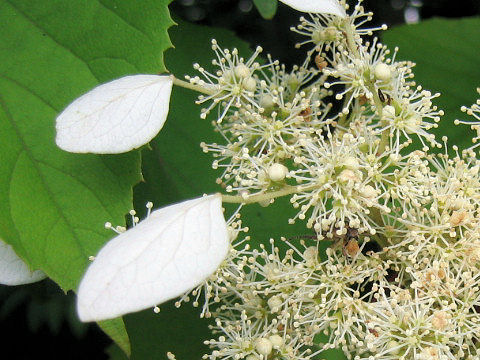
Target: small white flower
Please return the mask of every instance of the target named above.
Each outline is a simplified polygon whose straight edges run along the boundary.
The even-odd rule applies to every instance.
[[[208,96],[200,95],[196,103],[201,104],[211,101],[210,106],[201,110],[201,118],[206,118],[210,111],[218,105],[221,107],[221,114],[217,120],[220,124],[232,107],[235,108],[251,105],[258,108],[254,95],[258,87],[259,78],[257,73],[262,69],[271,65],[270,63],[262,65],[256,61],[257,57],[264,50],[259,46],[257,47],[255,53],[247,60],[239,56],[238,49],[228,50],[220,47],[215,39],[212,40],[212,50],[215,52],[217,59],[213,60],[212,64],[220,68],[213,73],[209,72],[198,64],[194,64],[194,68],[201,73],[205,80],[197,76],[195,77],[185,76],[190,83],[203,87]]]
[[[257,338],[254,344],[255,348],[259,354],[264,356],[264,358],[267,358],[273,350],[273,345],[271,341],[269,339],[265,338]]]

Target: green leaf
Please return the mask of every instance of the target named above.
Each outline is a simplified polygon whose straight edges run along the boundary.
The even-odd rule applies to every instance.
[[[253,0],[254,3],[257,9],[263,18],[268,19],[272,19],[274,16],[276,12],[278,3],[277,0]]]
[[[439,135],[448,135],[450,145],[471,146],[471,134],[466,126],[454,126],[453,121],[458,118],[466,120],[467,116],[459,110],[462,105],[470,106],[479,97],[476,88],[480,86],[480,68],[478,55],[480,39],[480,18],[466,18],[458,20],[434,19],[417,24],[400,26],[387,31],[383,38],[385,43],[391,48],[399,46],[399,58],[413,61],[418,64],[414,69],[415,77],[418,84],[433,92],[440,92],[441,96],[433,102],[446,112],[435,133]]]
[[[115,344],[111,344],[106,348],[105,353],[108,355],[109,359],[110,360],[127,360],[129,359],[123,351]]]
[[[111,337],[127,356],[131,356],[131,347],[130,342],[125,326],[124,322],[122,318],[118,318],[116,319],[102,321],[98,322],[99,327],[107,334]]]
[[[170,0],[151,0],[139,2],[131,0],[91,0],[69,1],[1,0],[0,5],[0,150],[1,157],[0,168],[0,237],[13,246],[18,255],[26,261],[32,269],[42,269],[66,291],[76,288],[88,262],[88,257],[97,253],[99,249],[113,235],[102,227],[106,220],[119,225],[124,223],[124,215],[132,206],[132,186],[141,180],[139,151],[117,156],[77,155],[64,152],[55,147],[55,116],[71,101],[100,83],[129,74],[146,73],[157,73],[165,71],[162,53],[171,46],[167,30],[172,25],[167,6]],[[125,332],[118,328],[109,334],[122,344],[129,343]]]

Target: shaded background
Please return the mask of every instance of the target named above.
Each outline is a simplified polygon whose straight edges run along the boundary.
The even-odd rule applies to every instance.
[[[95,325],[79,324],[74,311],[74,297],[71,293],[66,296],[53,282],[46,280],[36,284],[14,287],[0,286],[0,314],[3,356],[13,359],[28,359],[40,357],[46,357],[50,359],[109,359],[104,350],[111,342]],[[264,20],[253,5],[252,0],[175,0],[170,7],[173,15],[195,23],[231,29],[241,38],[255,45],[260,44],[275,58],[288,65],[302,62],[303,50],[294,50],[294,44],[298,40],[297,35],[289,31],[289,27],[296,24],[300,14],[279,3],[277,13],[272,20]],[[437,16],[450,17],[462,17],[480,14],[480,1],[476,0],[365,0],[364,6],[375,13],[373,24],[386,24],[390,26],[407,22],[411,23]]]
[[[301,13],[294,11],[286,5],[279,3],[276,14],[272,20],[266,20],[261,17],[255,7],[252,0],[176,0],[171,4],[170,8],[173,13],[188,21],[201,24],[231,29],[241,38],[254,45],[259,44],[276,59],[283,63],[290,65],[302,63],[304,59],[304,49],[294,49],[294,44],[303,37],[290,31],[290,27],[298,24],[298,20]],[[413,23],[434,17],[459,17],[472,16],[480,14],[480,0],[364,0],[363,4],[366,10],[375,12],[371,24],[377,26],[383,24],[390,26],[406,23]],[[351,5],[356,4],[357,0],[347,0]]]

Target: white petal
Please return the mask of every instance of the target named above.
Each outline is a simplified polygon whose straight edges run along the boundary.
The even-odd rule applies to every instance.
[[[186,201],[157,210],[136,226],[119,235],[109,242],[101,250],[87,271],[79,286],[77,308],[81,321],[96,321],[118,317],[124,314],[148,308],[178,296],[200,284],[215,271],[227,255],[229,240],[227,229],[222,210],[221,195],[217,194]]]
[[[170,97],[173,81],[172,76],[144,75],[135,75],[121,78],[99,86],[75,100],[56,119],[56,143],[61,149],[71,152],[109,154],[126,152],[139,147],[147,143],[159,132],[166,120],[168,114]]]
[[[0,239],[0,284],[7,285],[19,285],[31,283],[44,279],[46,276],[42,271],[38,270],[32,272],[24,261],[17,256],[12,247]]]
[[[340,4],[337,0],[279,0],[292,8],[302,12],[314,13],[331,14],[339,16],[344,18],[346,15],[345,9]]]

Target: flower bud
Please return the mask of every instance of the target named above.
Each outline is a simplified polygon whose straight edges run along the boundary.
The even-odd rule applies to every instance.
[[[257,82],[256,81],[253,77],[247,77],[243,82],[243,86],[247,91],[251,91],[251,92],[255,91]]]
[[[274,105],[273,97],[267,94],[266,94],[261,97],[259,105],[263,108],[265,109],[269,109],[273,107]]]
[[[250,75],[250,70],[246,65],[242,64],[237,64],[239,65],[235,66],[234,71],[235,75],[239,78],[243,78],[244,79],[249,77]]]
[[[361,190],[360,192],[362,196],[368,199],[372,199],[376,197],[377,195],[377,190],[370,185],[365,185]]]
[[[359,179],[355,172],[349,169],[346,169],[342,171],[338,177],[338,178],[340,181],[345,183],[350,181],[355,182],[359,181]]]
[[[256,350],[259,354],[263,355],[265,359],[272,351],[273,347],[272,343],[269,339],[265,338],[260,338],[256,340],[254,346]]]
[[[225,70],[227,71],[223,72],[222,76],[220,76],[219,81],[218,81],[220,85],[228,84],[232,83],[232,82],[234,75],[233,71],[231,70]]]
[[[268,175],[271,180],[276,182],[284,180],[288,172],[288,169],[282,164],[278,163],[274,163],[269,167],[268,171]]]
[[[270,335],[269,339],[272,344],[274,348],[280,348],[284,343],[284,339],[280,336],[276,334],[271,336]]]
[[[420,125],[422,122],[422,118],[418,115],[413,115],[411,116],[405,120],[405,124],[404,126],[405,130],[408,134],[412,134],[416,133],[420,129]]]
[[[269,299],[268,299],[267,303],[272,312],[278,312],[278,311],[282,305],[283,301],[282,300],[279,296],[273,296]]]
[[[304,252],[303,251],[303,256],[307,264],[308,265],[313,264],[317,261],[318,257],[318,251],[317,247],[313,246],[306,248]]]
[[[449,320],[452,316],[444,311],[435,311],[432,321],[432,324],[435,329],[443,331],[446,328],[449,323]]]
[[[398,342],[394,340],[390,340],[387,345],[388,350],[389,348],[389,353],[391,353],[393,355],[398,355],[400,352],[400,347]]]
[[[394,107],[390,105],[388,105],[383,108],[383,116],[385,117],[394,118],[396,116],[396,112]]]
[[[390,66],[384,63],[380,63],[375,66],[374,73],[376,79],[386,82],[390,80],[392,75],[391,71]]]
[[[352,170],[356,170],[359,168],[359,164],[358,160],[354,157],[353,156],[349,156],[344,160],[343,165],[348,168]]]
[[[467,219],[468,215],[469,214],[465,211],[453,211],[452,216],[451,214],[450,219],[449,221],[452,226],[457,226],[459,225]]]

